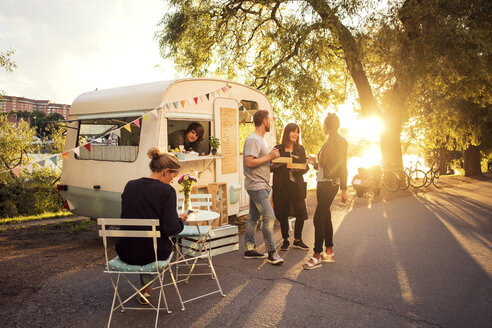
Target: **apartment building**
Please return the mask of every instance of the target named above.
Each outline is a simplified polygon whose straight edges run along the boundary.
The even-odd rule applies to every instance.
[[[66,119],[68,118],[69,111],[71,106],[66,104],[61,104],[53,103],[48,100],[38,100],[21,97],[9,96],[0,96],[0,112],[23,111],[27,111],[31,112],[36,111],[41,111],[47,114],[54,113],[58,113]]]

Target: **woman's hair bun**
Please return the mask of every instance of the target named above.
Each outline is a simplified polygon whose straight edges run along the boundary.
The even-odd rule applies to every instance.
[[[150,148],[147,154],[149,158],[155,160],[159,159],[161,154],[160,150],[156,147]]]

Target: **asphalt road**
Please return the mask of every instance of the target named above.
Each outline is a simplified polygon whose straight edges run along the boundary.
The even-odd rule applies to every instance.
[[[159,327],[490,327],[492,322],[492,185],[490,181],[461,185],[438,192],[434,192],[353,209],[348,208],[334,213],[336,263],[325,264],[319,269],[305,271],[300,268],[312,253],[295,249],[280,253],[285,259],[283,266],[272,266],[261,260],[245,260],[242,256],[242,235],[240,252],[215,256],[214,263],[226,296],[213,295],[199,301],[188,303],[185,311],[181,312],[172,289],[166,288],[172,314],[161,313]],[[53,277],[35,294],[12,326],[17,327],[101,327],[106,326],[112,294],[111,284],[102,267]],[[145,310],[114,314],[113,327],[153,327],[154,315]],[[191,296],[212,286],[213,281],[206,277],[200,277],[181,287],[184,296]],[[305,225],[304,238],[308,246],[313,244],[313,227],[310,219]],[[276,241],[280,244],[280,233],[276,231]],[[257,241],[263,241],[259,232]]]

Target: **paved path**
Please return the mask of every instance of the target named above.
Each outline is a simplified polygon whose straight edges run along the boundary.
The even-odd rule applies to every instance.
[[[295,249],[280,254],[286,259],[283,266],[272,266],[261,260],[246,260],[242,258],[242,240],[241,252],[216,256],[214,262],[226,297],[214,295],[200,301],[189,303],[185,312],[180,311],[171,288],[167,293],[173,313],[160,315],[159,326],[168,327],[489,327],[492,320],[492,199],[492,182],[480,182],[473,184],[464,184],[451,189],[404,198],[334,213],[336,262],[311,271],[301,271],[301,265],[311,253]],[[12,327],[103,327],[106,323],[112,292],[108,277],[102,274],[101,268],[58,275],[47,282],[25,307]],[[153,314],[142,311],[115,314],[113,327],[153,327]],[[180,289],[186,295],[191,295],[198,288],[204,289],[211,281],[207,278],[198,278]],[[313,228],[311,220],[306,223],[304,234],[306,243],[313,245]],[[280,245],[280,235],[277,230],[276,239]]]

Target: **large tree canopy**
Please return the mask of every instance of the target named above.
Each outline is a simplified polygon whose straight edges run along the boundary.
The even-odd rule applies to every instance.
[[[378,115],[386,122],[381,141],[383,162],[402,167],[402,158],[400,140],[401,124],[413,113],[425,90],[436,90],[448,100],[451,95],[476,104],[479,99],[482,107],[487,103],[485,94],[491,88],[483,83],[488,77],[488,72],[478,65],[479,74],[474,75],[470,64],[482,53],[480,45],[488,36],[475,31],[481,22],[490,15],[490,7],[485,0],[401,0],[388,1],[388,6],[382,7],[378,1],[347,0],[305,1],[249,1],[243,0],[201,1],[171,0],[174,10],[164,16],[156,36],[160,43],[163,56],[174,60],[178,69],[192,75],[214,75],[242,81],[264,91],[273,101],[280,118],[300,121],[304,136],[308,135],[307,147],[317,147],[321,139],[314,124],[324,109],[335,107],[346,100],[351,92],[358,95],[360,110],[363,116]],[[473,51],[475,57],[468,56]]]
[[[178,69],[196,76],[209,75],[212,70],[215,76],[239,80],[265,92],[272,100],[278,116],[283,121],[293,119],[300,122],[305,136],[311,137],[307,145],[314,143],[315,148],[322,140],[318,124],[311,124],[320,120],[321,112],[327,108],[333,108],[346,100],[353,85],[350,80],[352,75],[359,94],[362,111],[366,114],[372,113],[377,107],[359,57],[358,46],[353,35],[341,22],[339,17],[347,17],[358,8],[362,8],[363,1],[334,1],[332,7],[317,1],[170,1],[175,7],[174,11],[165,15],[161,23],[162,29],[156,35],[160,43],[163,56],[173,59]]]

